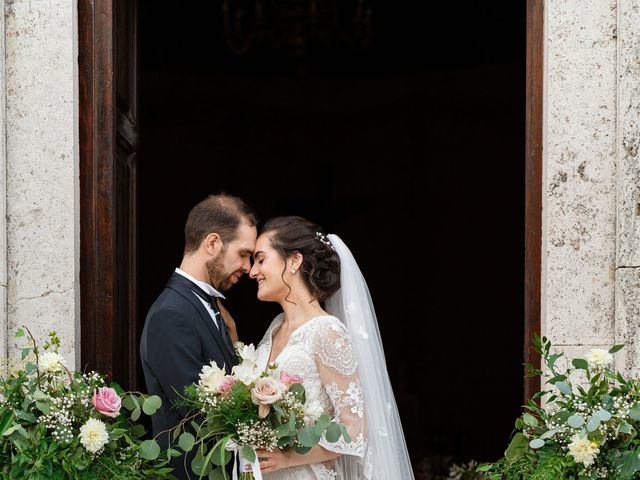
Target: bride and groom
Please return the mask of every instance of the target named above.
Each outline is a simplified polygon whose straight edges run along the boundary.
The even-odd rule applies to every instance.
[[[337,421],[346,426],[352,441],[321,442],[304,455],[291,451],[257,451],[263,476],[267,480],[362,479],[399,480],[414,479],[387,370],[375,313],[364,279],[350,251],[337,235],[325,235],[318,226],[300,217],[280,217],[267,221],[258,237],[256,216],[240,198],[222,194],[210,196],[191,210],[185,226],[185,248],[182,262],[148,312],[140,344],[140,353],[148,392],[162,397],[163,406],[152,418],[153,432],[164,447],[168,445],[169,430],[179,423],[185,413],[169,407],[184,386],[196,381],[203,365],[213,360],[229,373],[237,361],[232,344],[238,340],[234,321],[218,300],[245,273],[257,282],[259,300],[279,303],[283,310],[271,323],[257,349],[259,368],[275,362],[278,369],[303,377],[308,398],[314,399]],[[188,478],[180,462],[174,463],[177,478]]]

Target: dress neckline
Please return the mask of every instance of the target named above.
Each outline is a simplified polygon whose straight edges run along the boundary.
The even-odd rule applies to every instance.
[[[269,333],[269,346],[267,360],[267,365],[272,362],[276,362],[289,345],[290,342],[294,335],[300,331],[304,327],[319,318],[333,317],[329,314],[319,315],[312,317],[305,322],[301,325],[295,328],[291,333],[286,343],[282,349],[274,359],[270,360],[271,355],[273,348],[273,339],[274,331],[282,326],[284,322],[284,313],[281,313],[275,322]]]

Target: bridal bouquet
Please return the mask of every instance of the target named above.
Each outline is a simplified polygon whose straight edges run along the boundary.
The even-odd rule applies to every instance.
[[[152,416],[161,404],[159,397],[124,392],[117,384],[107,386],[102,376],[95,372],[82,373],[68,371],[64,359],[59,353],[59,337],[52,331],[43,348],[39,348],[30,332],[26,328],[32,344],[22,350],[22,357],[18,365],[8,365],[6,376],[0,369],[0,479],[111,479],[175,478],[168,474],[172,469],[166,467],[167,461],[157,460],[160,450],[155,441],[140,439],[145,432],[143,426],[135,424],[142,412]],[[133,406],[129,420],[125,415],[124,405]],[[19,329],[16,336],[25,337],[24,330]]]
[[[608,350],[602,349],[593,349],[583,358],[574,358],[567,368],[559,369],[556,362],[565,355],[560,352],[552,353],[550,341],[544,338],[535,337],[536,350],[541,354],[547,369],[546,373],[529,366],[531,376],[542,376],[550,387],[534,396],[543,400],[542,408],[532,399],[524,408],[523,414],[516,422],[516,431],[503,459],[495,463],[479,467],[479,471],[486,472],[488,478],[497,480],[536,479],[572,479],[576,480],[617,479],[640,479],[640,379],[626,379],[612,371],[613,354],[621,349],[623,345],[617,345]]]
[[[257,355],[254,346],[238,343],[236,349],[240,362],[229,376],[213,362],[202,369],[199,382],[186,387],[180,400],[174,405],[194,410],[193,415],[187,417],[172,431],[172,440],[185,452],[195,451],[189,467],[200,478],[229,478],[225,467],[233,458],[234,469],[237,473],[236,460],[240,457],[240,480],[249,480],[259,473],[259,464],[254,450],[260,448],[268,450],[293,448],[298,453],[306,453],[324,437],[328,442],[336,442],[342,437],[347,443],[351,441],[344,425],[333,422],[329,416],[325,415],[319,402],[306,398],[303,379],[296,375],[282,372],[279,377],[275,375],[276,365],[271,363],[264,372],[256,367]],[[251,465],[251,472],[245,472],[244,465]],[[179,452],[171,448],[169,452]]]

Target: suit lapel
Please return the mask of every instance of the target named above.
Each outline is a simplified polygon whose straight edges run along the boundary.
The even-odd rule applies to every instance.
[[[202,320],[210,331],[225,359],[225,369],[229,370],[235,365],[234,356],[223,339],[220,330],[214,324],[211,316],[202,303],[197,295],[193,293],[188,284],[184,283],[175,275],[169,279],[167,287],[177,292],[187,299],[198,311]]]

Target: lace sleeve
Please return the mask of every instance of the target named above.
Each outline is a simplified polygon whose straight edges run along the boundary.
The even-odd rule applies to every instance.
[[[316,362],[322,383],[331,401],[334,411],[334,421],[341,423],[346,427],[353,442],[348,443],[341,437],[338,442],[330,443],[323,437],[320,444],[323,448],[337,453],[354,455],[362,457],[366,449],[366,427],[364,397],[357,371],[357,363],[354,349],[345,326],[337,318],[333,321],[322,323],[314,334],[313,347]]]

